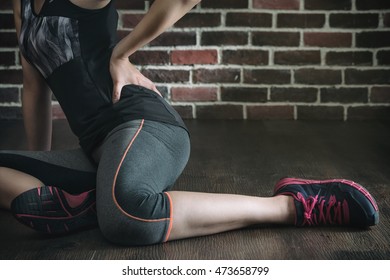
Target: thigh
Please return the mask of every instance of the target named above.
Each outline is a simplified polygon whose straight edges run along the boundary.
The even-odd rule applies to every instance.
[[[93,164],[80,148],[75,150],[51,151],[0,151],[0,167],[11,169],[17,172],[25,174],[38,180],[45,185],[49,185],[59,187],[70,193],[81,193],[95,188],[96,184],[96,168]]]
[[[99,226],[104,236],[113,242],[126,245],[141,245],[158,243],[166,240],[171,226],[171,217],[172,213],[170,196],[166,192],[174,183],[185,167],[189,154],[189,141],[187,132],[182,128],[149,121],[139,120],[130,122],[118,127],[105,139],[102,150],[102,155],[99,163],[97,181],[97,198],[96,203]]]
[[[164,218],[169,212],[169,203],[163,193],[171,188],[183,170],[188,160],[190,147],[188,133],[182,128],[152,121],[136,120],[114,130],[106,139],[103,145],[103,150],[98,169],[97,184],[97,201],[98,215],[106,215],[114,209],[119,209],[127,213],[137,213],[143,219],[155,219]],[[150,209],[150,200],[156,204],[161,203],[157,209]]]

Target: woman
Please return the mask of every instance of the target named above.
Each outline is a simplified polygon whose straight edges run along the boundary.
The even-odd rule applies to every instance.
[[[104,236],[110,241],[125,245],[143,245],[217,233],[262,223],[289,224],[298,226],[327,225],[342,225],[364,227],[375,225],[378,221],[378,206],[366,189],[351,181],[343,180],[314,181],[286,178],[276,184],[273,197],[266,198],[235,195],[169,191],[187,163],[190,148],[189,137],[185,126],[179,115],[164,100],[152,82],[141,74],[129,61],[132,54],[164,31],[195,6],[200,0],[156,0],[146,15],[133,31],[120,41],[116,42],[117,13],[111,0],[14,0],[15,19],[22,56],[24,95],[24,112],[30,149],[50,150],[50,89],[55,94],[65,113],[73,131],[79,139],[82,150],[49,152],[27,152],[5,151],[0,154],[0,205],[12,212],[19,221],[41,232],[59,234],[83,229],[98,224]]]

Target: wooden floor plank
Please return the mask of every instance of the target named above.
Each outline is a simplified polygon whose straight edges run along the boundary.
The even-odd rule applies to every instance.
[[[361,230],[349,228],[310,228],[298,229],[291,227],[265,225],[204,237],[177,241],[159,245],[139,247],[124,247],[113,245],[104,239],[97,228],[63,237],[47,238],[21,225],[7,211],[0,211],[0,259],[216,259],[390,259],[390,123],[373,121],[369,122],[251,121],[193,121],[186,122],[191,132],[192,148],[190,161],[174,188],[178,190],[216,192],[268,196],[272,195],[273,186],[278,179],[285,176],[292,176],[308,178],[345,178],[357,181],[367,187],[376,198],[380,208],[380,224],[368,230]],[[0,121],[0,149],[25,149],[23,126],[19,121]],[[77,148],[77,139],[72,135],[66,121],[54,121],[53,149]]]

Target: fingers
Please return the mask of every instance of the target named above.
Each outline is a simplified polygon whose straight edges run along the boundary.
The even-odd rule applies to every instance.
[[[159,91],[156,86],[151,80],[147,79],[146,80],[144,84],[140,84],[140,85],[145,87],[152,91],[156,92],[158,94],[162,97],[162,95]]]
[[[118,83],[114,83],[113,91],[112,96],[112,102],[114,103],[118,102],[121,96],[121,92],[122,86]]]
[[[126,85],[130,85],[131,84],[140,86],[146,88],[155,92],[162,97],[162,95],[157,88],[153,82],[142,74],[128,59],[129,58],[123,59],[117,59],[112,57],[110,61],[110,71],[113,82],[112,102],[115,103],[119,101],[121,97],[121,92],[122,88]]]
[[[154,88],[150,89],[154,91],[162,97],[164,97],[162,95],[155,85],[153,83],[153,87]]]
[[[152,81],[141,74],[143,78],[141,83],[141,80],[139,84],[139,85],[149,89],[150,90],[151,90],[157,93],[158,94],[162,97],[162,95],[159,91],[156,86]]]
[[[118,102],[120,100],[121,96],[121,91],[123,87],[123,85],[117,82],[114,84],[112,96],[112,103],[114,104]],[[148,81],[150,82],[146,83],[145,82],[141,83],[133,83],[133,84],[147,88],[155,92],[162,97],[163,97],[161,93],[157,88],[154,83],[149,80]]]
[[[114,84],[112,96],[112,103],[114,104],[118,102],[120,100],[121,96],[121,91],[123,87],[124,86],[117,82]],[[136,85],[144,87],[149,89],[155,92],[162,97],[163,97],[161,93],[157,88],[154,83],[152,83],[149,79],[149,83],[133,83]]]

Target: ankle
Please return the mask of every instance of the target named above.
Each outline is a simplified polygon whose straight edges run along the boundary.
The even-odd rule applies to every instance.
[[[275,199],[278,199],[278,202],[280,206],[280,214],[281,212],[280,219],[280,223],[284,224],[293,225],[295,224],[295,215],[296,215],[295,211],[296,211],[295,207],[294,200],[291,196],[284,195],[280,195],[275,197]]]

